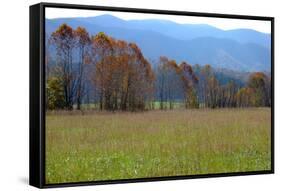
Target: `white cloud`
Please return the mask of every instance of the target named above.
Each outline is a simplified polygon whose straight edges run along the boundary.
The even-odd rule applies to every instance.
[[[89,17],[101,15],[105,14],[109,14],[125,20],[146,19],[163,19],[172,21],[177,23],[186,24],[208,24],[213,26],[224,30],[228,30],[242,28],[251,29],[262,32],[267,33],[271,33],[271,22],[269,21],[254,20],[240,19],[216,18],[207,17],[203,17],[185,16],[156,14],[138,13],[119,12],[107,11],[85,10],[78,9],[56,8],[46,8],[45,14],[46,18],[50,19],[55,18],[78,17]]]

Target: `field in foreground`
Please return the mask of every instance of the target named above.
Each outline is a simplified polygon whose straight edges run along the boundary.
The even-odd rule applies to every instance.
[[[256,108],[254,109],[182,110],[164,111],[154,111],[135,113],[95,113],[83,115],[70,113],[58,114],[48,114],[46,120],[46,183],[58,183],[84,181],[104,180],[185,175],[265,170],[270,170],[270,137],[271,117],[269,108]]]

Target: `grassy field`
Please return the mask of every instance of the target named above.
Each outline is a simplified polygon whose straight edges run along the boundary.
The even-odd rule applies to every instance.
[[[180,110],[166,111],[154,111],[135,113],[87,113],[83,115],[78,113],[48,114],[46,121],[46,183],[52,183],[103,180],[151,177],[233,172],[264,170],[270,170],[270,137],[271,117],[269,108],[257,108],[253,109]]]

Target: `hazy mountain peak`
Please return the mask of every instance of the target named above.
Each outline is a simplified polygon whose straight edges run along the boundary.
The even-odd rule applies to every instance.
[[[85,27],[92,36],[102,31],[115,38],[137,43],[147,59],[157,60],[160,55],[165,55],[172,59],[179,61],[185,60],[193,64],[196,63],[202,64],[209,63],[213,66],[246,71],[256,71],[261,70],[266,71],[270,71],[270,46],[271,38],[270,34],[261,33],[257,31],[249,29],[244,29],[222,30],[207,24],[179,24],[171,21],[158,19],[130,20],[123,20],[117,17],[107,14],[96,16],[95,17],[69,18],[46,20],[46,32],[50,34],[62,23],[66,23],[75,28],[79,26]]]

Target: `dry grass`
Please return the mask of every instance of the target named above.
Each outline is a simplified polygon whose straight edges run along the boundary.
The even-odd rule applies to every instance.
[[[46,183],[55,183],[120,179],[200,174],[265,170],[270,169],[270,130],[271,124],[269,107],[250,109],[185,110],[163,111],[154,111],[139,113],[87,113],[83,115],[77,113],[73,114],[69,113],[48,113],[46,121]]]

